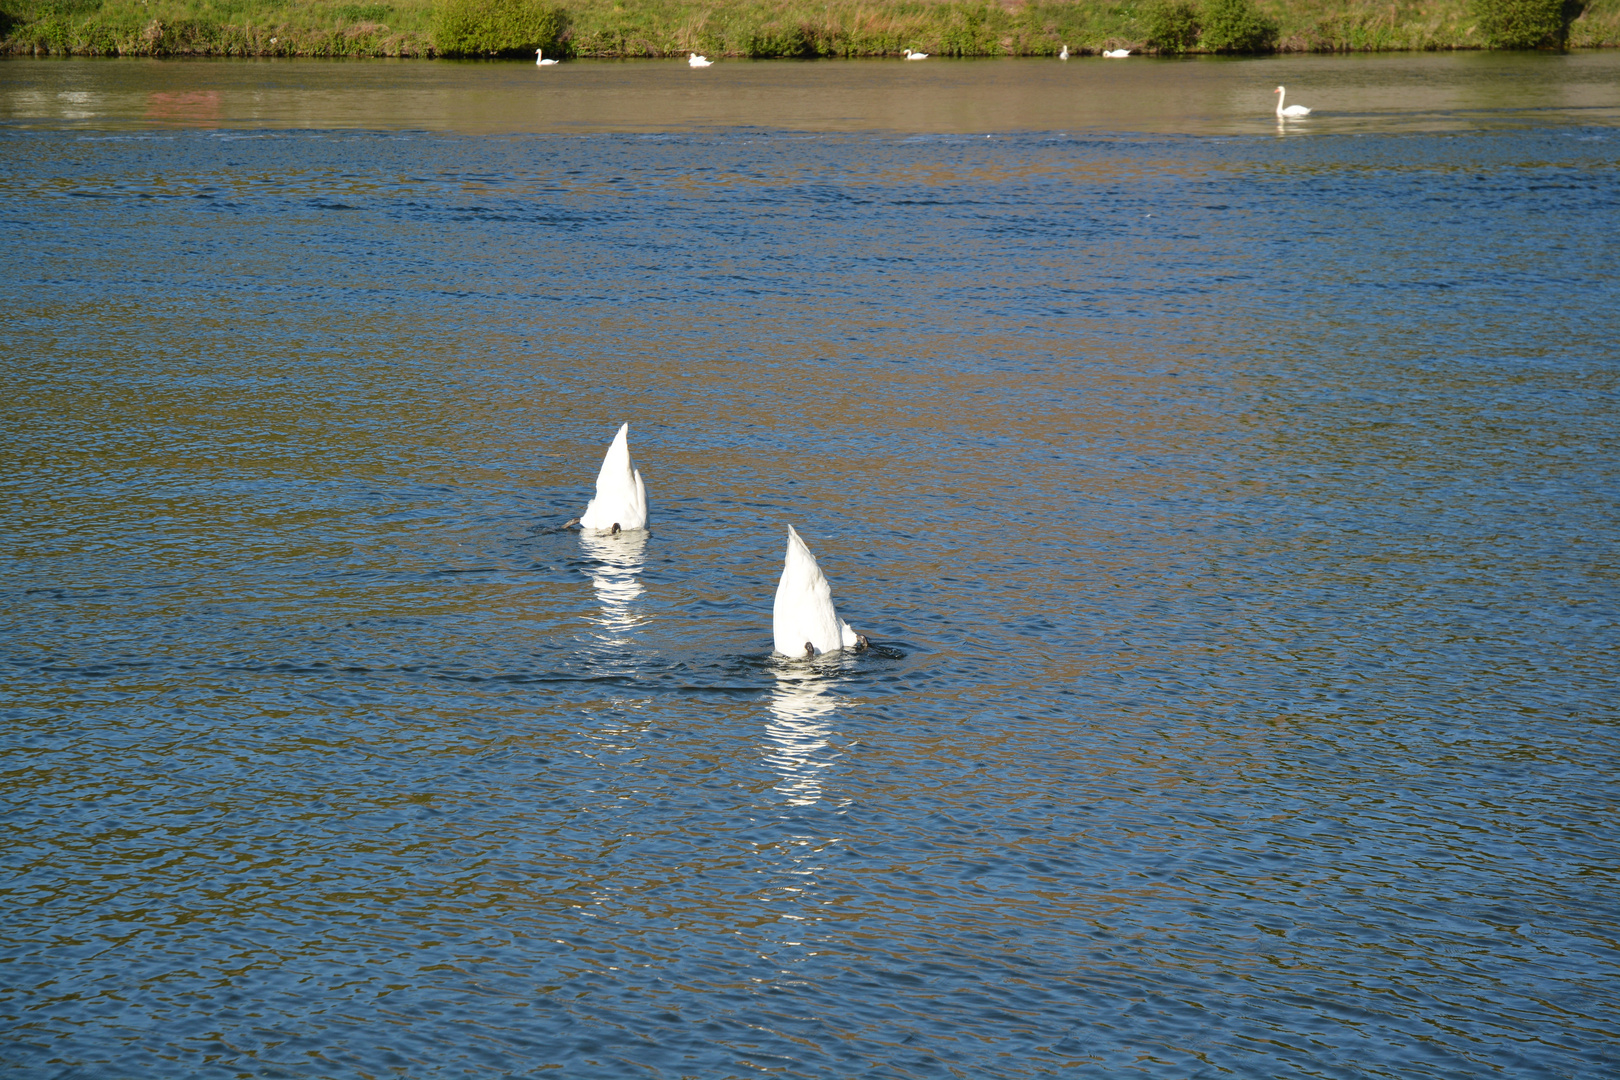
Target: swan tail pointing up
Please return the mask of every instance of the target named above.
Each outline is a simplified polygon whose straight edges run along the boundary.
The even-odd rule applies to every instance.
[[[794,528],[789,525],[784,566],[776,594],[773,615],[774,651],[789,656],[800,657],[809,652],[818,653],[858,647],[861,637],[836,615],[829,584],[815,558]]]
[[[616,524],[621,531],[645,528],[648,519],[645,488],[641,475],[633,466],[628,449],[628,423],[621,426],[607,452],[597,478],[595,495],[578,521],[582,530],[597,532],[612,532]]]

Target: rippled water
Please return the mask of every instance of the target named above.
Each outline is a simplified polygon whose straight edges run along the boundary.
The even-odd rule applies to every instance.
[[[1040,1076],[1600,1076],[1620,1046],[1616,687],[1620,137],[1608,112],[1416,105],[1322,116],[1278,140],[1265,93],[1289,63],[1326,86],[1374,85],[1372,60],[1140,65],[1141,125],[1017,109],[994,88],[1113,68],[941,63],[925,93],[893,90],[896,65],[736,65],[792,84],[733,118],[735,81],[605,123],[583,97],[535,129],[477,108],[489,82],[539,77],[530,66],[0,63],[4,557],[0,1063],[34,1076]],[[771,659],[770,608],[788,522],[803,532],[872,653],[805,664]],[[1488,98],[1516,78],[1572,98],[1620,67],[1607,57],[1404,58],[1402,70]],[[603,448],[624,419],[654,507],[650,535],[594,540],[560,528],[584,506]],[[448,84],[430,121],[357,120],[344,81],[385,102]],[[872,111],[818,126],[796,112],[835,76]],[[1202,79],[1254,97],[1256,119],[1204,121]],[[668,68],[578,65],[627,102]]]

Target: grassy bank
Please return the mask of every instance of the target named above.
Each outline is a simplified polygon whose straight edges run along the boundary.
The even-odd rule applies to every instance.
[[[1120,46],[1146,52],[1173,49],[1154,13],[1161,0],[1109,4],[1095,0],[1005,0],[990,4],[948,0],[787,0],[783,2],[666,0],[413,0],[290,3],[274,0],[0,0],[0,52],[57,55],[381,56],[519,55],[539,44],[560,55],[582,57],[669,57],[693,51],[724,57],[892,56],[909,47],[939,55],[1055,55],[1063,45],[1082,55]],[[1484,48],[1497,43],[1480,5],[1524,0],[1409,0],[1395,3],[1366,0],[1251,0],[1254,13],[1270,28],[1257,51],[1329,52]],[[1570,47],[1620,47],[1620,0],[1564,4],[1564,43]],[[1222,39],[1207,26],[1184,41],[1188,52],[1211,51]],[[1207,22],[1235,0],[1191,0],[1191,14]]]

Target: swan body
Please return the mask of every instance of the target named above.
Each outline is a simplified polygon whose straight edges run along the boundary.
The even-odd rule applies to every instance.
[[[1279,118],[1302,118],[1310,114],[1311,109],[1300,105],[1296,105],[1284,107],[1285,91],[1284,86],[1278,86],[1274,92],[1278,95],[1276,114]]]
[[[1107,58],[1124,58],[1130,56],[1130,49],[1105,50],[1102,55]]]
[[[561,62],[554,59],[545,59],[543,56],[543,50],[537,49],[536,51],[537,55],[536,66],[552,66]]]
[[[646,528],[648,518],[646,494],[641,474],[633,466],[627,444],[628,423],[624,423],[619,429],[606,454],[596,481],[596,494],[578,521],[583,532],[612,533]]]
[[[1069,59],[1069,51],[1067,45],[1063,45],[1058,59],[1065,61]]]
[[[688,61],[689,66],[693,68],[702,68],[710,66],[714,63],[705,56],[689,52]]]
[[[774,651],[787,656],[800,657],[845,649],[857,649],[864,646],[866,639],[837,617],[830,593],[830,587],[815,558],[794,528],[790,524],[784,566],[775,597],[773,616]]]
[[[904,58],[909,61],[926,60],[930,54],[914,51],[908,48],[904,52]]]

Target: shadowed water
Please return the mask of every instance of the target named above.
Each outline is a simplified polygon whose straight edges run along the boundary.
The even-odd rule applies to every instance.
[[[573,65],[1,63],[0,487],[5,569],[0,625],[0,1063],[26,1076],[1046,1076],[1586,1077],[1612,1070],[1618,1040],[1615,663],[1620,157],[1609,56],[1326,59],[1138,65],[1140,123],[1022,108],[1016,82],[1114,77],[1104,63],[734,65],[787,84],[738,113],[733,83],[661,101],[662,65],[577,65],[602,90],[531,124],[474,103],[500,86],[568,75]],[[802,532],[870,653],[793,662],[771,657],[771,603],[790,522]],[[1267,94],[1285,69],[1351,88],[1392,65],[1474,104],[1365,105],[1278,133]],[[626,421],[654,514],[650,533],[588,538],[570,531],[617,424]],[[1515,78],[1564,103],[1537,118],[1487,99]],[[850,121],[803,122],[818,85],[842,78]],[[1258,103],[1242,120],[1218,118],[1213,83]],[[935,89],[907,99],[892,82],[921,66]]]

